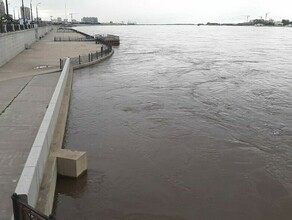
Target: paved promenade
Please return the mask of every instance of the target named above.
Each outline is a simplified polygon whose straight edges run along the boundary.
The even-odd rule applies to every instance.
[[[60,75],[59,62],[59,58],[66,57],[72,57],[97,51],[101,47],[93,42],[52,42],[55,35],[61,36],[54,30],[44,38],[32,45],[31,49],[25,50],[11,61],[0,68],[0,220],[10,219],[12,213],[11,196],[14,191],[33,142],[43,118]]]

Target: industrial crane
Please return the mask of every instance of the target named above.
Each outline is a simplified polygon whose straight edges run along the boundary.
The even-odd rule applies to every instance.
[[[265,15],[265,20],[267,20],[268,16],[270,13],[271,12],[267,12]]]
[[[246,17],[247,20],[246,20],[248,24],[250,16],[251,15],[241,15],[245,17]]]
[[[71,17],[71,23],[73,23],[73,15],[75,14],[79,14],[77,13],[69,13]]]

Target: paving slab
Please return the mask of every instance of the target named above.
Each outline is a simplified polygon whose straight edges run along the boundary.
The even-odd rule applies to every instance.
[[[26,78],[21,78],[13,80],[9,80],[0,82],[0,115],[2,111],[3,112],[10,103],[20,92],[25,86],[32,78],[33,77],[24,77]]]

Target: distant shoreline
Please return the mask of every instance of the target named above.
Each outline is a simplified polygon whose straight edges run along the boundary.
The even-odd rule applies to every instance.
[[[73,26],[77,27],[84,26],[222,26],[241,27],[292,27],[292,26],[274,25],[256,25],[252,24],[248,25],[238,24],[191,24],[185,23],[187,24],[182,23],[172,24],[130,24],[132,25],[124,24],[120,24],[116,23],[114,24],[74,24]]]

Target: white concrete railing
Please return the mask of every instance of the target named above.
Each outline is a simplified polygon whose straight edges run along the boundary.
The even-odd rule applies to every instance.
[[[40,187],[44,173],[45,167],[54,133],[64,93],[70,69],[70,60],[68,57],[63,69],[47,110],[43,120],[38,131],[37,135],[33,144],[20,178],[17,185],[15,192],[25,200],[27,201],[30,206],[35,207],[37,202]]]

